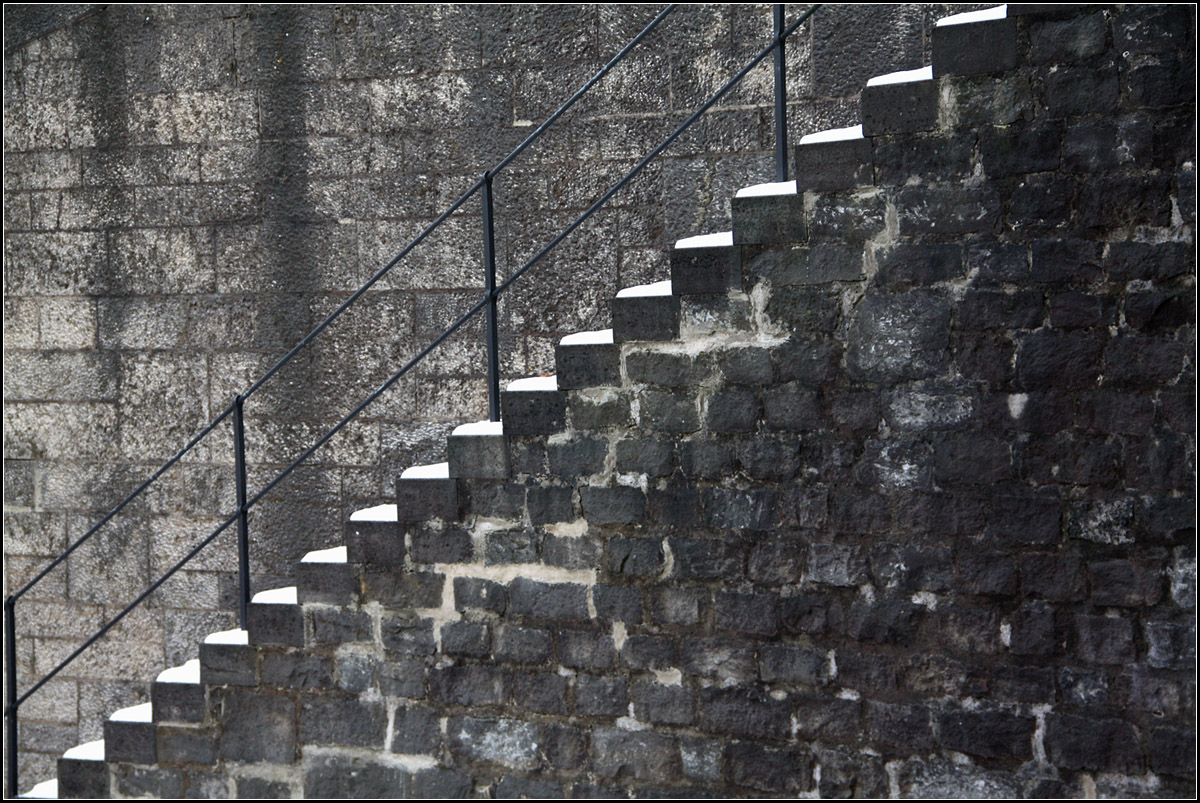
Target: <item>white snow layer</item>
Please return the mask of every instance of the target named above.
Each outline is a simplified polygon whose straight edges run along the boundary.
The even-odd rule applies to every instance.
[[[506,386],[506,390],[511,391],[558,391],[556,374],[545,377],[532,377],[515,380],[511,382]]]
[[[672,294],[672,287],[670,279],[654,283],[635,286],[622,289],[616,294],[616,298],[628,298],[645,297],[668,296]]]
[[[699,235],[679,240],[675,243],[675,249],[699,248],[733,246],[732,231],[727,231],[703,235]]]
[[[565,346],[586,345],[609,344],[613,344],[613,331],[611,328],[606,330],[588,331],[575,333],[563,337],[560,341],[560,345]]]
[[[105,741],[102,739],[78,745],[67,750],[62,757],[68,759],[95,761],[103,761],[105,757],[104,750]]]
[[[863,138],[862,124],[851,127],[832,129],[816,132],[803,136],[799,141],[798,145],[812,144]]]
[[[319,563],[342,564],[347,563],[347,546],[339,546],[322,550],[310,551],[300,559],[302,563]]]
[[[191,659],[182,665],[166,669],[157,676],[156,682],[163,683],[179,683],[196,684],[200,683],[200,659]]]
[[[449,479],[448,462],[442,462],[442,463],[414,466],[404,469],[401,474],[401,479]]]
[[[290,587],[277,588],[259,592],[252,597],[251,602],[258,604],[297,604],[297,590],[296,586],[288,586]]]
[[[452,433],[453,436],[503,435],[503,421],[480,421],[461,425],[455,428]]]
[[[758,184],[740,188],[736,193],[735,197],[741,198],[786,195],[793,195],[797,193],[797,187],[795,179],[790,181]]]
[[[896,72],[891,73],[874,77],[868,80],[867,86],[876,86],[912,82],[926,80],[932,80],[932,65],[913,70]]]
[[[393,522],[397,521],[397,509],[395,504],[383,504],[353,512],[349,518],[351,522],[360,521],[387,522]]]
[[[248,631],[241,629],[232,629],[234,630],[223,631],[210,634],[204,638],[204,643],[209,644],[238,645],[248,645]]]
[[[109,721],[120,722],[152,722],[152,703],[147,702],[142,704],[121,709],[115,712],[109,717]]]
[[[992,8],[958,14],[943,18],[937,21],[935,27],[942,27],[986,21],[1004,19],[1007,15],[1007,5],[1002,5]]]

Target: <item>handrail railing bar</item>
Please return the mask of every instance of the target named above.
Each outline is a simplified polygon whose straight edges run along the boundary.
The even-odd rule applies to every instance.
[[[88,531],[19,590],[8,597],[15,600],[24,595],[27,591],[64,560],[78,547],[118,513],[132,500],[170,468],[226,418],[233,410],[232,404],[210,423],[184,447],[171,458],[150,477],[116,506]]]
[[[819,8],[821,4],[815,4],[789,26],[741,70],[691,115],[681,125],[602,196],[527,262],[496,288],[495,295],[499,296],[516,280],[568,236],[623,187],[697,119],[710,108],[731,88],[772,52],[777,42],[783,40]]]
[[[157,589],[237,519],[239,513],[235,512],[212,533],[162,576],[80,647],[22,695],[6,707],[6,716],[23,702],[94,642],[105,635],[113,626]]]
[[[295,354],[309,343],[325,328],[346,309],[354,303],[385,274],[405,257],[443,222],[456,211],[482,187],[483,179],[481,178],[428,226],[390,261],[324,320],[319,324],[247,390],[242,394],[243,400],[249,397]]]
[[[560,117],[584,94],[596,83],[600,80],[634,47],[654,29],[660,22],[676,8],[678,4],[670,4],[653,19],[649,24],[582,87],[542,124],[534,131],[507,156],[494,166],[489,172],[493,175],[497,174]]]
[[[360,404],[260,491],[247,503],[247,508],[251,507],[259,501],[303,462],[400,378],[416,365],[431,351],[439,345],[486,305],[486,297],[478,302],[466,313],[427,346],[417,355],[365,399]]]

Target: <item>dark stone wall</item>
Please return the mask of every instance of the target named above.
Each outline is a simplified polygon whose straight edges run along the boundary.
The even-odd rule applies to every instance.
[[[5,7],[4,362],[5,588],[15,590],[153,471],[521,139],[658,11],[658,7],[12,6]],[[666,276],[666,248],[676,237],[728,226],[728,198],[737,186],[771,178],[771,79],[766,64],[507,296],[501,305],[505,378],[552,371],[554,342],[565,332],[607,326],[607,299],[616,288]],[[497,181],[497,240],[501,272],[512,271],[591,202],[760,46],[770,29],[769,6],[684,7]],[[481,290],[479,206],[472,201],[246,405],[252,493],[474,301]],[[256,585],[288,580],[296,556],[335,540],[346,511],[386,499],[399,467],[439,457],[449,424],[486,415],[480,328],[468,326],[256,508],[252,520]],[[20,604],[20,684],[46,671],[216,526],[234,504],[230,427],[224,424]],[[63,747],[96,737],[106,712],[144,698],[152,674],[193,654],[199,636],[232,625],[234,560],[231,536],[222,536],[158,595],[23,706],[26,778],[42,777]],[[928,60],[932,20],[968,6],[913,6],[875,10],[830,7],[789,46],[791,135],[854,122],[863,77]]]

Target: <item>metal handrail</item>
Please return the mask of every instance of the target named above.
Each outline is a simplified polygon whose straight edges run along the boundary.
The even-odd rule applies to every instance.
[[[24,586],[4,600],[5,616],[8,766],[8,795],[17,796],[17,730],[19,706],[141,603],[235,521],[239,524],[239,621],[245,629],[249,591],[247,512],[368,406],[481,310],[486,310],[488,359],[489,415],[499,421],[499,360],[496,301],[517,279],[534,266],[619,191],[769,54],[775,53],[776,179],[783,182],[787,177],[784,46],[785,40],[821,6],[815,3],[790,25],[783,27],[783,5],[773,6],[774,38],[759,53],[602,196],[502,283],[496,284],[492,191],[493,179],[599,81],[675,9],[674,3],[664,8],[649,24],[521,143],[477,181],[365,283],[290,350],[175,455]],[[244,402],[378,281],[481,189],[483,199],[485,290],[481,299],[331,428],[252,497],[247,500],[243,408]],[[185,455],[232,413],[233,417],[238,509],[108,623],[19,697],[16,689],[15,602]]]

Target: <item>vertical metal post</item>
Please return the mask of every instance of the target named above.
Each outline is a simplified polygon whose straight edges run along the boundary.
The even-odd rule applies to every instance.
[[[5,599],[4,605],[5,627],[5,667],[7,703],[5,713],[7,732],[7,759],[8,773],[6,798],[14,798],[18,797],[18,751],[17,747],[18,733],[17,676],[15,636],[15,599],[10,596]]]
[[[243,397],[239,395],[234,397],[234,417],[233,421],[234,435],[236,485],[238,512],[238,560],[239,582],[239,625],[241,629],[247,629],[247,611],[250,594],[247,493],[243,409]]]
[[[487,361],[487,376],[489,400],[489,419],[494,422],[500,420],[498,332],[497,323],[496,272],[494,245],[493,202],[492,173],[484,173],[484,182],[482,191],[483,237],[483,249],[485,276]]]
[[[786,102],[786,84],[785,43],[780,37],[784,29],[784,4],[773,4],[774,36],[777,40],[774,54],[775,102],[776,182],[788,181]]]

